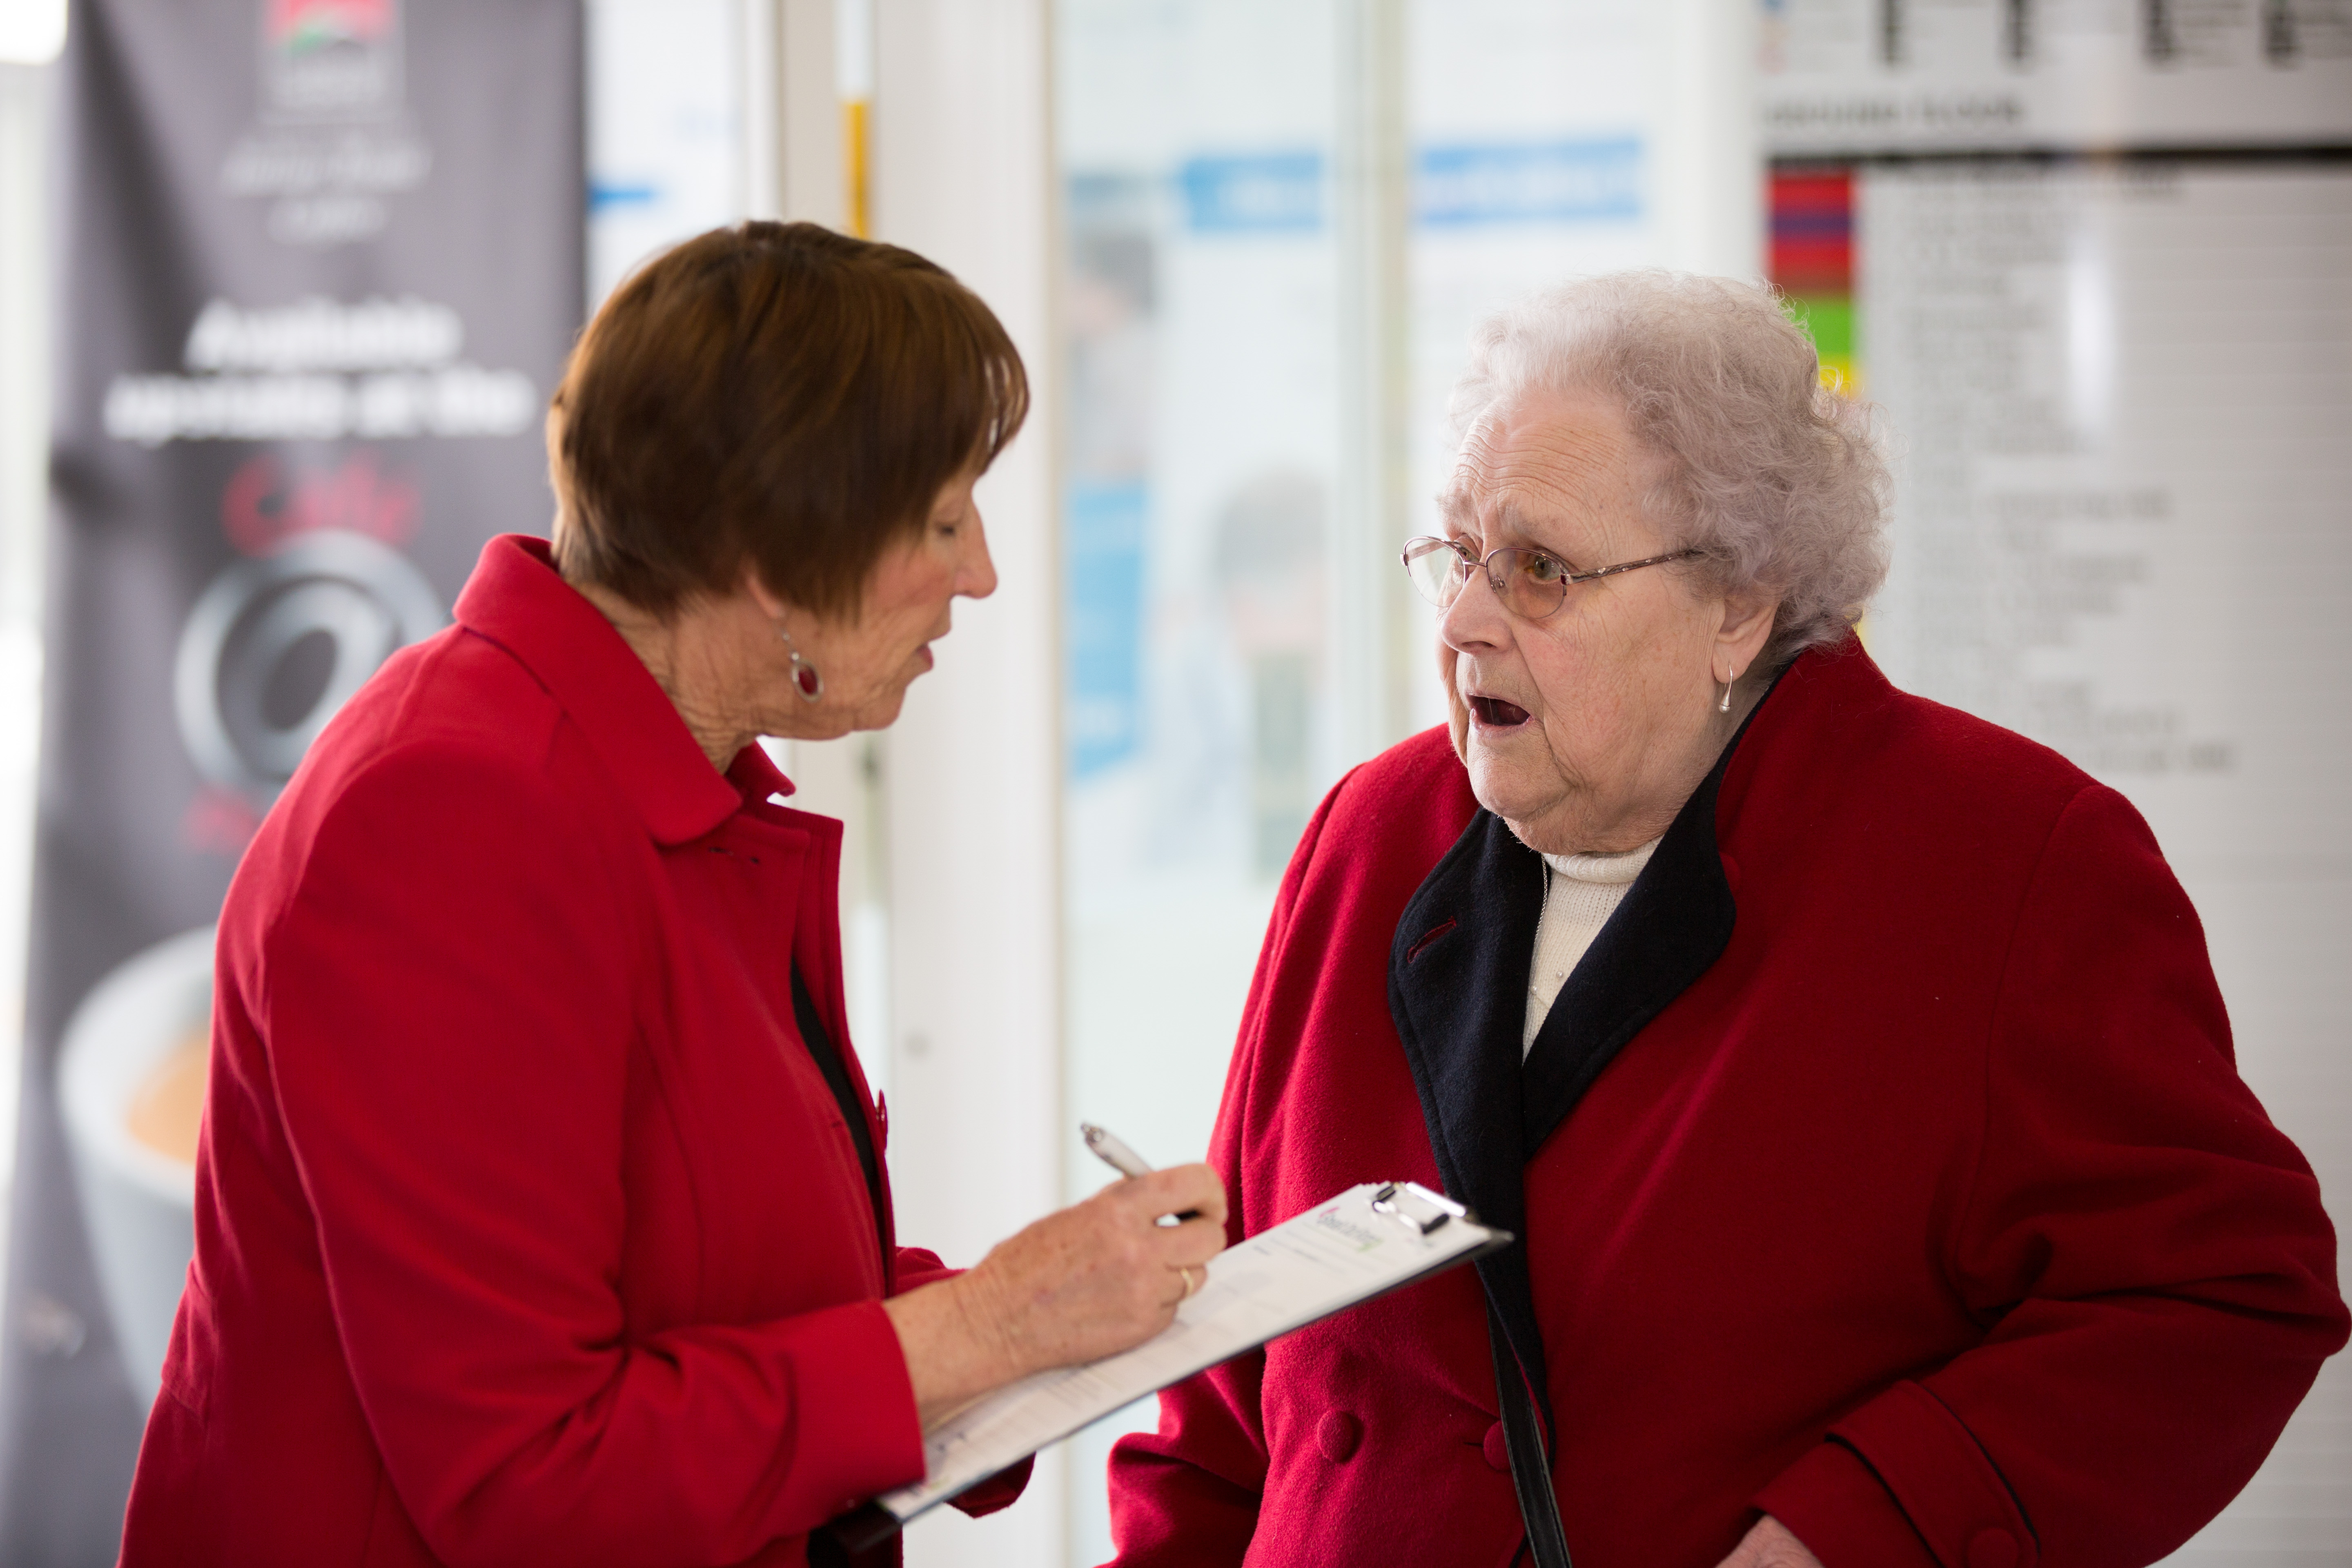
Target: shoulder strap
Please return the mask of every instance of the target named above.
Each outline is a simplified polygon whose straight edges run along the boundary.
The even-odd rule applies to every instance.
[[[1540,1420],[1517,1359],[1490,1302],[1489,1336],[1496,1370],[1499,1407],[1512,1478],[1536,1568],[1572,1568],[1542,1439]]]

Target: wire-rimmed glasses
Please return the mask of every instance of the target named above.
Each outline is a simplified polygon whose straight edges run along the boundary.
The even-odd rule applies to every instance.
[[[1571,585],[1640,569],[1705,555],[1705,551],[1691,549],[1581,572],[1545,550],[1528,546],[1504,546],[1490,552],[1482,560],[1457,541],[1423,535],[1409,541],[1402,552],[1402,562],[1420,595],[1441,610],[1450,606],[1473,572],[1483,566],[1498,600],[1512,613],[1528,620],[1541,620],[1559,611]]]

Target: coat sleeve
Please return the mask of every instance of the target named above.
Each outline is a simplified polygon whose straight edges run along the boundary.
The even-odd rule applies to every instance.
[[[479,762],[416,750],[375,760],[335,799],[243,985],[258,1025],[347,1363],[394,1490],[436,1557],[452,1565],[739,1561],[923,1469],[919,1431],[904,1358],[878,1301],[854,1302],[766,1323],[633,1331],[618,1293],[625,1216],[623,1121],[643,973],[644,890],[609,868],[544,780]]]
[[[892,1278],[895,1283],[893,1294],[901,1294],[953,1278],[962,1270],[946,1266],[936,1254],[927,1249],[901,1247],[896,1249]]]
[[[1112,1530],[1121,1568],[1241,1563],[1255,1533],[1268,1467],[1260,1399],[1266,1358],[1261,1349],[1232,1360],[1160,1392],[1158,1432],[1124,1436],[1113,1447],[1108,1475]],[[1265,1015],[1283,965],[1285,939],[1326,822],[1353,772],[1332,787],[1306,829],[1285,874],[1254,974],[1207,1158],[1229,1195],[1228,1246],[1271,1224],[1272,1216],[1254,1211],[1249,1163],[1243,1156],[1251,1095],[1265,1055]]]
[[[1986,1331],[1981,1345],[1867,1402],[1756,1499],[1833,1568],[1933,1560],[1945,1567],[2141,1564],[2164,1557],[2222,1507],[2255,1471],[2327,1355],[2345,1343],[2347,1320],[2336,1286],[2335,1239],[2311,1171],[2234,1071],[2228,1025],[2195,913],[2136,812],[2114,791],[2091,785],[2068,805],[2052,832],[2020,913],[1988,1043],[1981,1142],[1958,1217],[1943,1238],[1945,1276]]]
[[[1018,1500],[1033,1477],[1034,1459],[1033,1455],[950,1500],[949,1505],[974,1518],[999,1511]],[[895,1295],[955,1277],[963,1270],[948,1267],[929,1250],[902,1247],[896,1250]]]

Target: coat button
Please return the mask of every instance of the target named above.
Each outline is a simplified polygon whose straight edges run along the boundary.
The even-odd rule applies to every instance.
[[[2017,1543],[2013,1536],[2005,1530],[1994,1528],[1980,1531],[1970,1540],[1967,1551],[1967,1568],[2015,1568],[2019,1554]]]
[[[1345,1462],[1358,1450],[1362,1436],[1362,1424],[1354,1415],[1341,1411],[1333,1411],[1326,1415],[1318,1424],[1316,1439],[1318,1449],[1327,1459],[1334,1464]]]
[[[1482,1444],[1482,1452],[1489,1467],[1498,1472],[1508,1471],[1509,1459],[1507,1440],[1503,1425],[1498,1420],[1488,1428]]]

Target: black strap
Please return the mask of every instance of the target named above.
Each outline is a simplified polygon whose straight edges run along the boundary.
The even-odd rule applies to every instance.
[[[795,1018],[803,1044],[829,1086],[854,1140],[867,1188],[886,1275],[889,1263],[884,1223],[884,1202],[879,1166],[864,1107],[838,1051],[832,1041],[796,963],[790,974]]]
[[[826,1081],[852,1133],[868,1191],[887,1277],[888,1264],[879,1166],[864,1109],[839,1052],[833,1042],[796,963],[792,967],[791,981],[795,1021],[803,1044]],[[896,1535],[854,1549],[827,1529],[819,1529],[807,1539],[806,1552],[811,1568],[862,1568],[898,1563],[900,1557]]]
[[[1489,1334],[1496,1376],[1498,1403],[1514,1487],[1526,1527],[1528,1545],[1537,1568],[1572,1568],[1543,1442],[1540,1420],[1517,1358],[1509,1346],[1506,1330],[1489,1302]]]

